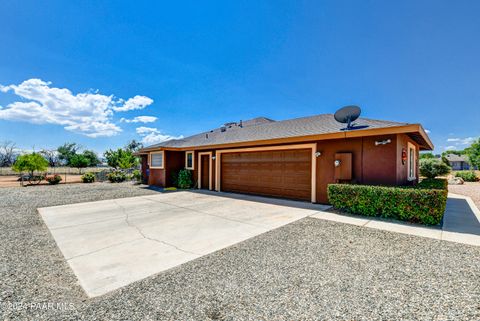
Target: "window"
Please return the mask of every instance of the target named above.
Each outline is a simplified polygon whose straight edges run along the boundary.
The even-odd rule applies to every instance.
[[[193,151],[190,151],[186,152],[185,168],[188,169],[193,170],[194,168],[194,153]]]
[[[415,180],[416,178],[416,148],[413,144],[409,143],[408,144],[408,180]]]
[[[154,168],[163,169],[164,167],[164,152],[162,151],[160,152],[155,152],[150,154],[150,168]]]

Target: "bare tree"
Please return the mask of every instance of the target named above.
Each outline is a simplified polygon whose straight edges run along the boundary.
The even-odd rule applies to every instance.
[[[51,167],[55,167],[59,165],[60,163],[59,152],[58,154],[57,150],[50,150],[44,149],[40,151],[40,154],[49,162],[49,166]]]
[[[17,149],[15,143],[11,141],[5,141],[0,143],[0,167],[8,167],[12,166],[15,161],[15,160],[18,155]]]

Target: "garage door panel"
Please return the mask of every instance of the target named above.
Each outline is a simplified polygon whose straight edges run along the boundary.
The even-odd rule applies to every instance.
[[[247,152],[225,153],[221,155],[221,189],[226,191],[255,194],[307,200],[310,200],[311,194],[311,149],[303,149],[301,150],[285,150],[258,152]]]

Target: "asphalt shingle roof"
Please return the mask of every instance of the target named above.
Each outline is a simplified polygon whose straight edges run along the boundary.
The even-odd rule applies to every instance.
[[[205,146],[264,140],[283,138],[342,132],[347,125],[337,122],[332,113],[280,121],[275,121],[264,117],[260,117],[249,120],[242,123],[242,127],[235,123],[231,123],[227,125],[224,132],[219,128],[191,136],[181,139],[170,140],[146,147],[146,149],[165,147],[180,148]],[[406,123],[360,118],[353,123],[354,129],[372,129],[408,125]]]
[[[449,154],[444,157],[450,162],[468,162],[468,156],[464,155]]]

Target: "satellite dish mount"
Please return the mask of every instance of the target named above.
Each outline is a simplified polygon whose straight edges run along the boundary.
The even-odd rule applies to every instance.
[[[346,130],[350,130],[353,129],[352,122],[356,120],[360,115],[361,111],[360,107],[356,106],[345,106],[335,112],[334,117],[336,121],[347,124]]]

